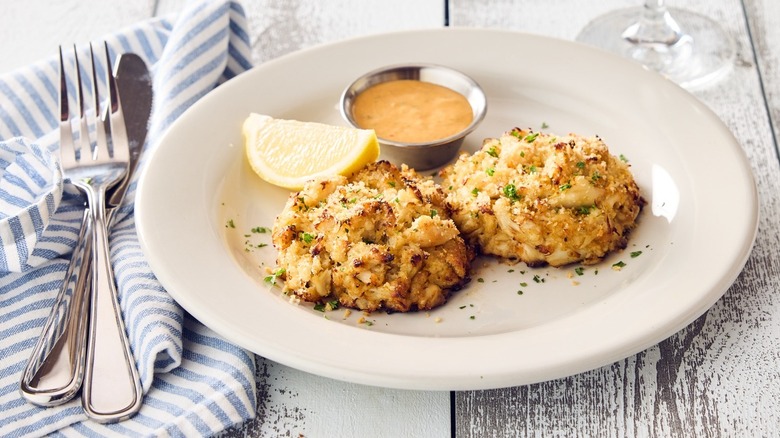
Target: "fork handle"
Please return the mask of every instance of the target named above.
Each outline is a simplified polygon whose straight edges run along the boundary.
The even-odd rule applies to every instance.
[[[105,423],[121,421],[133,415],[140,409],[143,396],[139,376],[127,337],[118,299],[113,270],[110,261],[105,208],[92,209],[96,215],[93,228],[92,291],[90,329],[88,341],[86,366],[82,397],[82,404],[88,416],[94,420]]]
[[[91,215],[89,210],[85,208],[76,246],[73,251],[64,280],[50,314],[27,363],[20,386],[20,391],[27,400],[39,406],[58,406],[70,400],[81,387],[83,375],[88,323],[87,317],[89,298],[87,294],[91,251]]]

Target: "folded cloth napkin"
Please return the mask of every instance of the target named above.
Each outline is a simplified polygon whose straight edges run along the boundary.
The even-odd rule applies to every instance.
[[[145,395],[142,410],[128,421],[103,426],[86,418],[78,398],[60,407],[41,408],[24,401],[18,390],[21,374],[56,297],[76,240],[84,199],[68,185],[58,181],[58,64],[56,56],[0,78],[0,209],[1,241],[0,271],[0,436],[38,436],[57,432],[66,435],[107,436],[211,435],[255,416],[254,355],[231,344],[189,316],[169,296],[153,274],[140,249],[133,216],[134,182],[111,230],[111,258],[115,269],[122,309]],[[154,19],[105,37],[114,60],[123,52],[137,52],[151,68],[154,90],[154,105],[146,149],[154,148],[169,125],[197,100],[217,86],[251,67],[249,41],[244,11],[236,1],[214,0],[192,3],[175,19]],[[82,47],[83,59],[88,59],[88,47]],[[97,70],[108,68],[98,60]],[[85,72],[90,63],[81,64]]]

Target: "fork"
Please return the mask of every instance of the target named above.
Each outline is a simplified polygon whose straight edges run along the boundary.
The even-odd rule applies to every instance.
[[[84,378],[82,386],[82,404],[89,417],[100,422],[115,422],[128,418],[138,411],[143,397],[138,373],[130,347],[120,309],[113,270],[110,262],[106,207],[106,191],[121,181],[127,171],[129,162],[129,149],[122,108],[112,71],[108,46],[104,42],[108,99],[105,124],[100,121],[100,100],[93,47],[90,43],[91,77],[94,99],[95,143],[93,148],[89,137],[88,118],[84,103],[78,58],[74,48],[74,55],[77,72],[76,90],[79,115],[79,148],[73,136],[62,54],[60,47],[61,80],[60,89],[60,157],[65,177],[85,195],[90,213],[88,220],[91,224],[91,244],[94,252],[90,263],[91,287],[89,328]]]

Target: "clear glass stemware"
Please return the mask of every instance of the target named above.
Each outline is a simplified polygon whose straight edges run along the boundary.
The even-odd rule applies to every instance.
[[[667,8],[664,0],[645,0],[644,5],[614,11],[598,17],[586,25],[577,37],[578,41],[599,47],[637,61],[688,89],[699,88],[713,83],[729,73],[734,64],[735,48],[733,40],[716,21],[702,15],[683,9]]]

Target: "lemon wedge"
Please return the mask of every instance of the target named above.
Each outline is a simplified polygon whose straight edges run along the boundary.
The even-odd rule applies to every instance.
[[[321,175],[348,175],[376,160],[379,155],[379,145],[374,131],[303,121],[278,119],[252,112],[244,122],[242,130],[244,135],[246,155],[253,170],[263,179],[272,184],[292,190],[300,190],[306,181]]]

